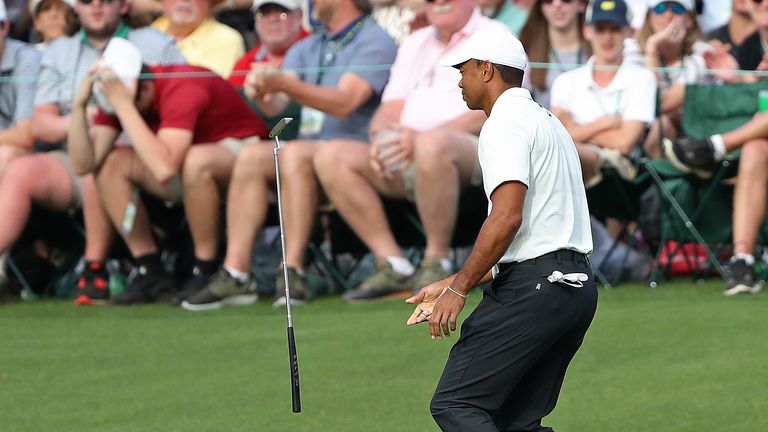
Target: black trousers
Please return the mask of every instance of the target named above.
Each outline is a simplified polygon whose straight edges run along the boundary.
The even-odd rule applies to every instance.
[[[502,266],[500,273],[485,290],[482,301],[461,326],[461,336],[452,349],[430,406],[433,417],[443,431],[483,432],[488,431],[541,431],[552,430],[541,426],[541,419],[554,409],[568,365],[581,344],[596,311],[597,299],[596,285],[586,255],[571,251],[561,250],[526,261]],[[551,283],[546,279],[555,269],[563,273],[585,273],[590,277],[583,287],[573,287],[559,282]]]

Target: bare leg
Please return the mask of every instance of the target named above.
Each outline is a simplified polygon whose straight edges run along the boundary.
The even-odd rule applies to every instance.
[[[313,163],[313,158],[318,148],[317,141],[296,140],[287,144],[280,152],[280,163],[282,187],[283,209],[285,227],[286,255],[286,266],[302,270],[304,258],[316,217],[319,198],[319,187]]]
[[[469,134],[452,131],[435,130],[417,135],[414,150],[415,178],[415,199],[420,218],[426,231],[427,242],[425,256],[444,258],[448,257],[451,240],[455,226],[461,187],[469,184],[477,163],[477,138]]]
[[[185,212],[194,244],[196,258],[200,260],[209,261],[216,258],[218,250],[219,219],[221,196],[227,189],[235,160],[235,155],[228,149],[218,144],[192,145],[185,158],[182,175]]]
[[[115,227],[121,227],[127,204],[132,200],[132,192],[134,185],[165,200],[173,200],[171,185],[159,183],[151,174],[132,148],[117,148],[110,152],[96,177],[96,181],[103,203],[112,222]],[[127,246],[134,257],[138,257],[157,252],[157,247],[152,236],[150,224],[146,209],[141,200],[136,200],[137,211],[133,228],[129,234],[122,233]]]
[[[30,154],[30,150],[19,147],[10,145],[0,145],[0,178],[3,175],[9,163],[14,159],[20,156]]]
[[[643,144],[643,148],[647,156],[652,159],[658,159],[662,156],[661,141],[661,132],[663,132],[664,137],[673,139],[676,138],[678,134],[676,128],[667,115],[661,117],[661,131],[658,118],[654,121],[649,131]]]
[[[338,140],[326,143],[320,149],[315,158],[315,168],[324,190],[340,214],[375,256],[383,257],[403,255],[390,229],[382,203],[377,193],[377,189],[388,195],[404,197],[402,179],[391,182],[379,178],[369,165],[369,145],[363,142]]]
[[[758,112],[750,121],[736,129],[728,132],[722,135],[725,145],[727,151],[730,152],[740,147],[745,143],[750,140],[768,137],[768,112]]]
[[[227,249],[224,265],[242,272],[249,272],[251,268],[251,257],[256,235],[262,228],[265,221],[269,203],[269,191],[275,177],[272,146],[265,142],[246,145],[237,156],[228,193],[227,208]]]
[[[768,139],[751,140],[744,144],[740,158],[738,175],[734,195],[733,228],[734,254],[745,253],[750,254],[754,252],[756,241],[765,216],[766,206],[766,199],[768,199],[768,153]]]
[[[100,198],[97,186],[93,175],[88,175],[83,177],[82,191],[83,209],[83,214],[86,236],[86,241],[84,258],[89,261],[95,261],[104,260],[107,258],[114,234],[114,228]]]
[[[581,165],[584,184],[588,184],[591,179],[598,173],[601,163],[599,154],[593,149],[586,145],[580,143],[576,143],[577,150]]]
[[[56,210],[64,210],[70,206],[74,198],[73,187],[68,171],[58,160],[47,154],[36,154],[17,158],[9,164],[0,184],[0,218],[3,222],[3,228],[0,232],[0,253],[8,251],[18,239],[26,225],[33,203]]]

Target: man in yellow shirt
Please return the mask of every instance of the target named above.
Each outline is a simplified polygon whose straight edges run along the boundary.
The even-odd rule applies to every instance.
[[[223,0],[162,0],[163,15],[154,22],[152,26],[175,38],[178,47],[186,58],[189,64],[205,67],[214,71],[224,78],[228,78],[236,62],[245,52],[243,38],[237,31],[228,26],[218,22],[210,17],[211,9]]]

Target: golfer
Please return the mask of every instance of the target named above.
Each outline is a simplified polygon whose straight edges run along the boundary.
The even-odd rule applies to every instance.
[[[463,324],[461,335],[451,352],[431,404],[431,413],[443,431],[552,431],[541,425],[541,419],[553,410],[569,363],[581,344],[596,310],[597,292],[587,256],[592,247],[587,204],[576,147],[565,128],[554,115],[533,101],[528,91],[520,88],[527,59],[522,45],[508,30],[493,28],[476,32],[455,55],[441,60],[442,65],[458,68],[461,74],[459,86],[469,108],[483,110],[488,117],[481,130],[478,151],[485,191],[489,201],[489,213],[481,229],[471,254],[458,273],[421,289],[419,293],[405,301],[418,305],[406,323],[410,325],[428,321],[432,339],[439,339],[453,332],[469,291],[476,285],[489,282],[479,305]]]

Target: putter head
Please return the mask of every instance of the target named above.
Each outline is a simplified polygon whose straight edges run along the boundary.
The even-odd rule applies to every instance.
[[[269,135],[270,138],[274,138],[279,136],[279,135],[288,123],[289,123],[294,119],[289,117],[285,117],[280,120],[273,128],[270,132]]]

